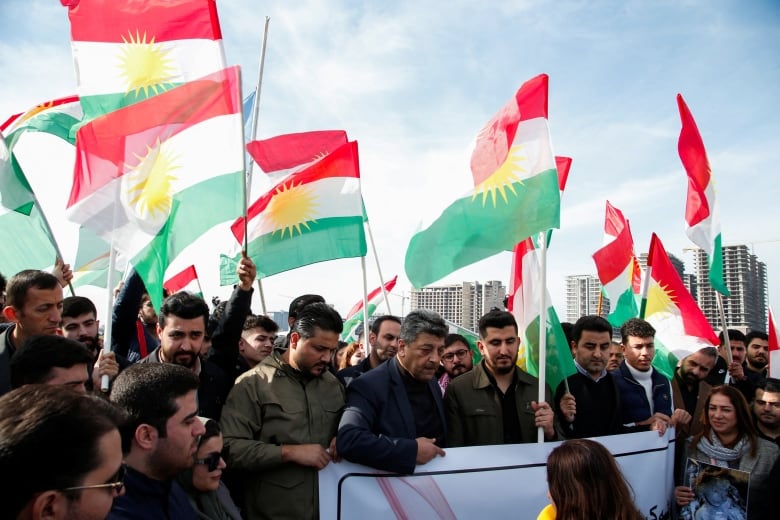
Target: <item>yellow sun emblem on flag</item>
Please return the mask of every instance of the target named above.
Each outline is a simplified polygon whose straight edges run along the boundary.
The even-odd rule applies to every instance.
[[[675,307],[675,297],[672,291],[666,287],[661,286],[657,282],[653,280],[648,291],[647,304],[645,316],[650,316],[659,312],[672,312]]]
[[[315,194],[310,186],[296,185],[292,182],[283,185],[277,189],[266,211],[266,215],[274,229],[274,234],[280,230],[282,239],[288,231],[291,238],[295,232],[303,234],[302,228],[310,229],[307,222],[317,222],[314,218],[314,209],[317,205]]]
[[[132,170],[125,176],[127,200],[127,204],[141,220],[148,221],[152,224],[164,222],[170,212],[172,203],[172,183],[177,179],[170,173],[179,167],[172,153],[163,146],[158,139],[152,146],[147,146],[147,152],[143,155],[134,154],[138,162],[136,166],[126,165]]]
[[[135,37],[131,32],[128,38],[122,37],[124,44],[121,48],[120,63],[121,75],[124,79],[126,86],[126,93],[133,91],[136,96],[143,90],[144,97],[148,97],[150,91],[155,95],[168,89],[173,78],[174,68],[168,55],[170,51],[163,48],[161,44],[155,44],[153,36],[147,41],[146,31],[142,35],[137,31]]]
[[[489,196],[494,208],[497,204],[497,194],[499,194],[504,203],[508,204],[508,192],[517,195],[514,185],[515,182],[521,183],[518,173],[527,171],[521,165],[521,163],[527,161],[527,156],[520,154],[520,146],[512,146],[506,159],[502,165],[492,174],[486,179],[475,187],[474,193],[472,197],[472,201],[476,199],[479,193],[482,195],[482,206],[484,207]]]

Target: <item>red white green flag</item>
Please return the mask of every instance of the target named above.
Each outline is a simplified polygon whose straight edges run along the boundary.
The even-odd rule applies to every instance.
[[[203,77],[226,68],[220,28],[215,0],[60,0],[67,7],[71,26],[72,48],[79,92],[85,116],[87,120],[169,90],[177,85]]]
[[[709,162],[700,133],[695,121],[682,96],[678,93],[677,100],[682,125],[678,143],[678,152],[688,177],[688,187],[686,203],[685,219],[687,224],[686,233],[690,240],[707,252],[709,263],[709,280],[712,287],[727,297],[730,293],[724,281],[722,243],[718,209],[716,201],[716,192]]]
[[[656,368],[671,378],[678,359],[705,347],[717,346],[719,341],[710,324],[685,286],[678,273],[672,264],[659,238],[653,233],[647,263],[647,273],[651,278],[648,292],[647,303],[644,319],[653,325],[656,330],[656,356],[653,363]],[[666,347],[666,354],[658,345]]]
[[[486,124],[477,137],[470,165],[471,172],[462,176],[464,188],[471,184],[466,194],[449,205],[435,221],[412,237],[406,252],[405,267],[407,277],[416,288],[438,280],[460,268],[502,252],[512,250],[517,243],[538,232],[559,227],[560,205],[557,169],[548,131],[548,76],[542,74],[523,84],[512,99]]]
[[[203,298],[203,294],[195,266],[191,265],[166,280],[163,285],[169,294],[184,291],[191,293]]]
[[[0,130],[6,135],[9,148],[13,149],[19,138],[26,132],[43,132],[55,135],[75,145],[75,141],[70,131],[82,118],[82,111],[78,96],[69,96],[41,103],[23,113],[16,114],[8,118],[4,123],[0,124]]]
[[[245,237],[245,226],[248,230],[247,241],[248,256],[256,263],[259,278],[268,276],[306,265],[334,259],[365,256],[367,249],[364,231],[357,142],[352,141],[343,145],[314,163],[290,175],[256,200],[249,208],[246,226],[244,217],[239,217],[231,227],[237,242],[243,245]],[[235,282],[235,266],[240,257],[240,253],[233,256],[222,255],[220,269],[221,285],[227,285]]]
[[[637,303],[637,296],[640,292],[641,278],[641,268],[635,255],[634,244],[628,221],[620,210],[607,201],[604,231],[604,246],[594,253],[593,257],[602,287],[604,295],[609,298],[612,305],[611,313],[607,318],[613,326],[619,327],[628,319],[638,316],[639,310]]]
[[[778,336],[778,329],[770,306],[768,316],[768,330],[769,358],[769,377],[776,378],[780,378],[780,336]]]
[[[68,204],[69,219],[90,228],[128,258],[143,279],[156,306],[161,302],[164,272],[171,261],[188,245],[216,224],[234,219],[242,212],[243,152],[239,67],[232,67],[96,119],[81,127],[78,132],[74,181]]]
[[[512,273],[510,279],[508,309],[516,318],[522,345],[517,364],[531,375],[538,376],[540,363],[539,357],[540,319],[539,312],[543,296],[542,289],[541,267],[534,241],[529,237],[516,245],[513,254]],[[546,380],[549,387],[554,391],[563,380],[576,372],[568,343],[556,312],[552,305],[549,291],[544,289],[544,303],[547,310],[546,323]]]
[[[247,144],[247,151],[264,172],[277,182],[294,172],[303,169],[337,149],[348,142],[346,131],[340,130],[323,130],[279,135],[268,139],[252,141]]]
[[[383,293],[382,286],[376,288],[367,295],[367,300],[369,305],[374,305],[374,307],[378,306],[384,299],[384,293],[390,293],[395,286],[397,281],[397,275],[385,284]],[[345,320],[352,318],[355,314],[362,313],[363,307],[363,299],[361,298],[348,312],[345,316]]]

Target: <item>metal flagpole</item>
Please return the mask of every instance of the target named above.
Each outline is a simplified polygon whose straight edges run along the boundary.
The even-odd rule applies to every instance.
[[[546,320],[547,316],[546,301],[546,254],[547,246],[545,233],[540,233],[540,276],[541,280],[539,324],[539,375],[538,398],[537,403],[540,405],[545,402],[546,395],[545,390],[546,386],[546,350],[547,332]],[[537,431],[538,435],[537,442],[544,443],[544,430],[540,426]]]
[[[388,312],[388,314],[392,314],[389,300],[387,291],[386,291],[384,279],[382,273],[380,263],[376,251],[375,244],[369,222],[366,218],[365,225],[368,231],[369,238],[371,245],[373,255],[375,259],[380,280],[380,285]]]

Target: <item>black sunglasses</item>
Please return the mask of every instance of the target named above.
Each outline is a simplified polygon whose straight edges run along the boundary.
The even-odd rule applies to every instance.
[[[118,494],[121,493],[124,486],[124,481],[126,473],[126,468],[125,464],[121,464],[116,474],[111,478],[112,482],[103,484],[80,486],[70,487],[62,489],[61,491],[75,491],[89,489],[93,489],[108,488],[112,491]]]
[[[212,452],[204,458],[200,459],[195,459],[195,464],[204,465],[206,466],[208,471],[211,472],[215,471],[218,468],[221,457],[222,456],[220,452]]]

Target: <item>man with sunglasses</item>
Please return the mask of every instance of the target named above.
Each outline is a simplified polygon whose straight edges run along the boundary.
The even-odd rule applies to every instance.
[[[120,429],[125,419],[124,412],[103,399],[46,385],[28,385],[14,390],[0,398],[0,474],[4,475],[4,482],[0,489],[0,501],[3,518],[28,519],[105,519],[115,498],[123,492],[123,471]]]
[[[109,519],[196,519],[197,515],[190,504],[184,491],[175,480],[178,473],[193,466],[199,438],[206,430],[199,419],[196,394],[199,382],[198,376],[188,368],[172,363],[141,363],[132,365],[118,375],[110,395],[111,401],[128,411],[130,418],[124,432],[123,444],[127,467],[126,494],[115,501]]]
[[[470,371],[473,367],[473,355],[467,340],[465,337],[459,334],[452,333],[446,336],[444,353],[441,357],[441,368],[437,380],[443,395],[451,380],[460,375]]]

